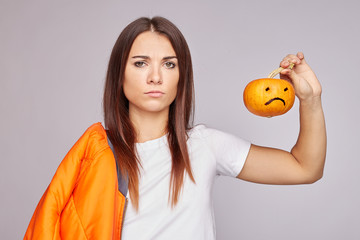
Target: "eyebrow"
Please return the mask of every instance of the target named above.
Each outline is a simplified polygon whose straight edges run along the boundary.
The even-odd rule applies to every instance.
[[[150,57],[149,56],[141,55],[137,55],[132,57],[133,58],[139,58],[146,59],[150,59]],[[176,56],[166,56],[168,57],[164,57],[163,60],[167,60],[177,58]]]

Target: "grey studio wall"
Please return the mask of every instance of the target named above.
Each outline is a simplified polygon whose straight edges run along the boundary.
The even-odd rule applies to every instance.
[[[57,1],[36,0],[32,1],[0,0],[0,190],[0,239],[22,239],[35,208],[63,157],[88,126],[95,122],[102,122],[102,93],[107,64],[112,47],[121,30],[131,21],[141,16],[153,16],[160,15],[168,18],[178,26],[186,37],[192,53],[195,78],[196,104],[195,123],[203,123],[238,136],[257,144],[290,150],[296,140],[299,128],[298,100],[288,114],[270,119],[254,116],[246,110],[242,101],[242,92],[248,81],[267,76],[286,54],[302,51],[323,85],[323,101],[328,133],[328,151],[324,177],[313,185],[277,186],[256,184],[225,177],[218,178],[213,192],[218,239],[262,240],[339,239],[353,240],[360,239],[360,193],[359,124],[360,120],[359,105],[360,80],[359,75],[360,34],[358,24],[360,20],[358,1],[286,1],[282,0],[222,1]]]

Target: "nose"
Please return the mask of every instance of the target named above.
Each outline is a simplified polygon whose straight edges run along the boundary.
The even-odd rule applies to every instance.
[[[148,84],[160,84],[162,83],[162,79],[161,75],[160,68],[156,66],[153,66],[150,71],[148,78]]]

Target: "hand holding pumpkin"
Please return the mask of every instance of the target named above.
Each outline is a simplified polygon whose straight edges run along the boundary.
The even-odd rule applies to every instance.
[[[258,116],[269,117],[281,115],[290,110],[293,105],[295,98],[295,93],[300,101],[310,100],[321,95],[321,86],[314,73],[306,62],[303,55],[300,51],[297,55],[288,54],[280,63],[280,67],[269,74],[268,78],[258,79],[251,82],[247,85],[244,91],[243,97],[245,105],[249,111]],[[277,75],[279,72],[281,79],[274,79],[273,77]]]
[[[320,97],[322,91],[321,86],[315,74],[305,60],[303,53],[300,52],[295,55],[290,54],[285,57],[280,63],[280,67],[284,68],[280,73],[280,78],[290,81],[294,87],[296,96],[301,100],[299,101],[312,99],[314,97]],[[293,69],[288,68],[292,62],[294,65]]]

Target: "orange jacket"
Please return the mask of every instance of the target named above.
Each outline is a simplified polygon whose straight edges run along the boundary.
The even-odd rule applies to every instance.
[[[118,190],[118,182],[116,164],[113,153],[107,141],[107,136],[105,130],[99,122],[90,126],[67,154],[59,166],[51,182],[40,200],[30,221],[29,225],[25,234],[24,239],[48,240],[69,239],[75,239],[79,240],[86,239],[112,239],[117,240],[121,238],[121,231],[126,202],[126,198]]]

